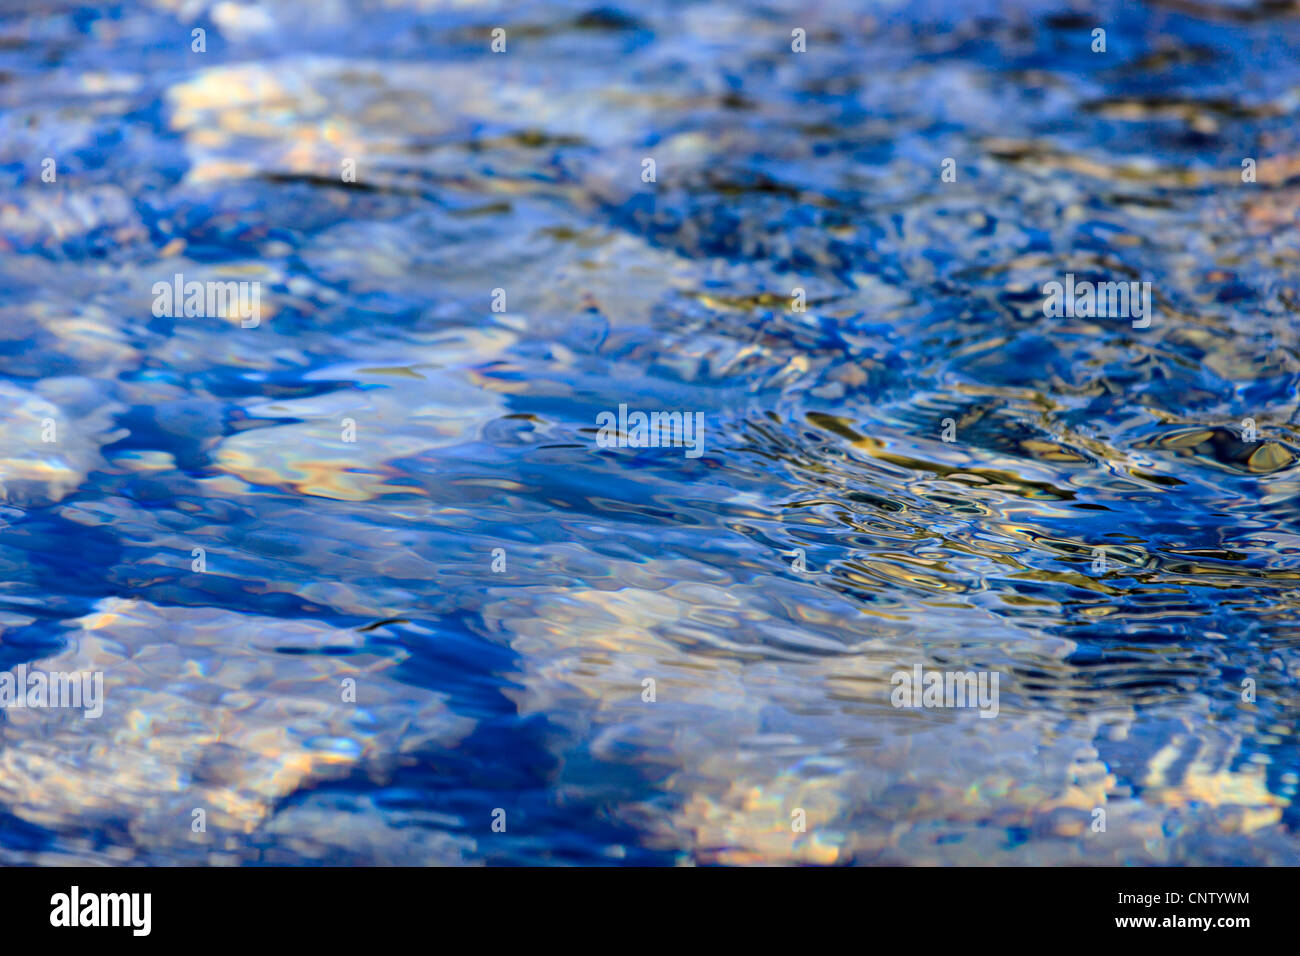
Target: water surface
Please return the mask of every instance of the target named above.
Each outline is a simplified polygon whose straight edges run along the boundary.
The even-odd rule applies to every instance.
[[[749,2],[630,5],[285,0],[261,5],[178,0],[98,6],[35,0],[0,13],[0,666],[104,673],[105,715],[14,709],[0,716],[0,861],[55,863],[505,863],[1300,864],[1297,455],[1300,22],[1289,5],[1235,3],[837,3]],[[999,674],[999,714],[891,706],[891,674],[914,668]],[[1151,282],[1152,321],[1045,316],[1042,288],[1065,278]],[[152,286],[175,276],[261,283],[261,320],[154,315]],[[703,450],[600,447],[597,416],[617,409],[703,413]]]

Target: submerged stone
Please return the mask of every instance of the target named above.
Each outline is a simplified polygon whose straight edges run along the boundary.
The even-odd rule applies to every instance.
[[[80,422],[58,406],[7,381],[0,380],[0,501],[26,508],[39,507],[60,501],[84,481],[88,472],[100,463],[97,442],[78,427]]]
[[[163,848],[182,856],[222,851],[244,859],[258,850],[247,838],[270,818],[280,800],[302,787],[362,771],[380,781],[422,746],[453,744],[472,728],[472,721],[447,712],[439,695],[394,679],[390,672],[401,657],[366,653],[364,635],[311,620],[290,621],[214,609],[166,607],[115,598],[101,602],[94,613],[72,622],[67,650],[29,665],[32,671],[103,674],[102,716],[91,718],[78,709],[10,709],[0,727],[0,806],[9,814],[59,832],[78,832],[95,826],[123,828],[135,853],[144,854]],[[193,830],[194,810],[203,810],[205,830]]]

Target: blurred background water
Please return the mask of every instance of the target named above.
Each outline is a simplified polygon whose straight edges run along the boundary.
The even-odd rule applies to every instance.
[[[15,709],[0,715],[0,861],[188,863],[1300,863],[1297,395],[1300,7],[1288,2],[678,3],[160,0],[95,6],[31,0],[0,8],[0,666],[104,672],[105,715]],[[914,666],[999,673],[1000,714],[893,708],[890,675]],[[1148,329],[1117,318],[1045,318],[1041,286],[1065,276],[1151,282],[1155,311]],[[704,413],[704,453],[597,446],[596,416],[619,407]],[[153,283],[185,279],[260,281],[263,320],[153,315]],[[1242,158],[1257,160],[1258,182],[1242,183]]]

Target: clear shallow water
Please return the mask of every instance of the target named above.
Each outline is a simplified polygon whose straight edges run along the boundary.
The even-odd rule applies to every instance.
[[[105,715],[11,709],[0,718],[0,857],[4,862],[425,863],[1298,863],[1296,431],[1297,19],[1289,8],[1182,3],[1105,5],[1085,15],[1051,4],[676,5],[654,10],[568,4],[156,3],[87,10],[66,3],[7,6],[0,20],[0,485],[0,666],[104,672]],[[1045,318],[1041,286],[1065,276],[1150,281],[1156,313],[1145,330],[1121,319]],[[914,667],[999,673],[999,715],[892,707],[890,675]],[[175,275],[261,282],[262,321],[154,316],[152,286]],[[597,447],[597,415],[619,408],[703,412],[705,451]],[[495,26],[507,28],[507,54],[487,52]],[[1258,159],[1258,183],[1241,183],[1241,158]],[[808,53],[789,52],[793,28],[807,30]],[[1107,53],[1090,51],[1095,25],[1107,28]]]

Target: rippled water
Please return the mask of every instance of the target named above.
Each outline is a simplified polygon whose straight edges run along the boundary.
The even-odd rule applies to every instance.
[[[0,716],[0,861],[196,863],[1300,863],[1300,699],[1297,380],[1300,25],[1294,5],[1183,0],[1069,7],[1031,2],[629,4],[294,0],[259,5],[173,0],[99,7],[33,0],[0,13],[0,667],[104,673],[104,715],[12,708]],[[998,673],[999,713],[893,707],[891,674],[915,668]],[[1043,286],[1065,278],[1151,282],[1151,323],[1044,315]],[[184,278],[261,282],[261,320],[155,315],[153,284]],[[702,449],[600,447],[599,415],[619,409],[702,413]],[[506,29],[506,53],[490,52],[492,28]]]

